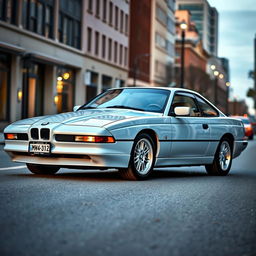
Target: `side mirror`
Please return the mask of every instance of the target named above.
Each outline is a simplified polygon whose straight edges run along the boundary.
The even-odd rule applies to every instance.
[[[175,115],[178,116],[189,116],[190,114],[190,107],[175,107],[174,110]]]
[[[81,106],[82,105],[78,105],[73,107],[73,112],[77,111]]]

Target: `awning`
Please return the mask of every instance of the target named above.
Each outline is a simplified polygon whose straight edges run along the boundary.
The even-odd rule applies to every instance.
[[[2,50],[9,53],[19,55],[23,55],[25,53],[25,49],[16,45],[11,44],[0,41],[0,50]]]
[[[72,64],[68,63],[58,58],[53,57],[51,56],[36,52],[26,52],[23,57],[26,59],[32,60],[38,62],[45,64],[53,65],[57,65],[62,66],[76,68],[80,68],[82,67]]]

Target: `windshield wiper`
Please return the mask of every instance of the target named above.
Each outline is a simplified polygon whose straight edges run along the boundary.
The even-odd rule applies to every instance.
[[[79,108],[79,110],[91,109],[95,109],[97,107],[88,106],[87,108],[86,106],[84,107]]]
[[[132,107],[121,105],[112,105],[114,106],[109,106],[105,108],[116,108],[129,109],[141,111],[146,111],[143,109]]]

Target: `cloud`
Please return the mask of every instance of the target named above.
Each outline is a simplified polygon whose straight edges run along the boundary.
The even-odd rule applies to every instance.
[[[255,0],[242,0],[244,1],[238,0],[208,0],[211,6],[216,7],[218,10],[223,11],[225,10],[234,11],[253,10],[256,10]]]

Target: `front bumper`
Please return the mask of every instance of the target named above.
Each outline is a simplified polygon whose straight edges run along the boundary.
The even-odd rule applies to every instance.
[[[86,143],[64,142],[59,142],[55,141],[51,142],[51,155],[33,155],[29,154],[28,150],[29,146],[29,141],[12,141],[6,140],[4,150],[9,154],[13,161],[18,162],[35,164],[52,165],[70,167],[83,167],[114,168],[127,168],[130,158],[130,154],[132,146],[132,141],[117,141],[114,143]]]

